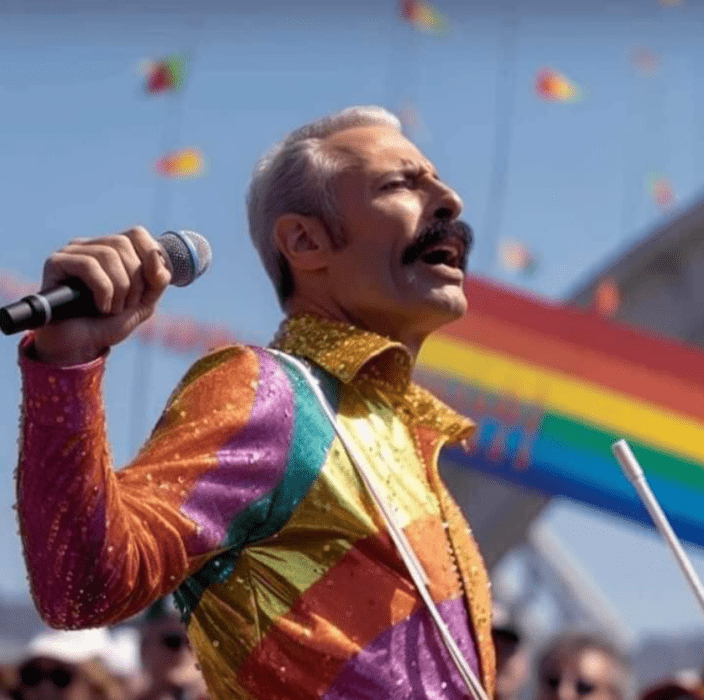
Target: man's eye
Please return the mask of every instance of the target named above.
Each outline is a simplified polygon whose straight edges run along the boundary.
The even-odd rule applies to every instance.
[[[402,179],[398,179],[387,182],[382,187],[383,190],[393,189],[401,187],[408,186],[412,184],[411,178],[404,178]]]

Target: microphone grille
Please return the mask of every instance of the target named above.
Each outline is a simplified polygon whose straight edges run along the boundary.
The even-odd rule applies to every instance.
[[[161,235],[158,240],[164,249],[171,263],[172,269],[172,279],[171,284],[178,286],[185,286],[191,283],[207,270],[212,260],[212,251],[209,242],[200,234],[190,231],[170,231]]]

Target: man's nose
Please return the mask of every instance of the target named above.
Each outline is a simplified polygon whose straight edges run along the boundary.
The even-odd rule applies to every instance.
[[[438,183],[437,199],[433,203],[434,208],[433,215],[435,219],[444,219],[453,220],[458,218],[463,208],[463,203],[460,197],[454,190],[443,183]]]

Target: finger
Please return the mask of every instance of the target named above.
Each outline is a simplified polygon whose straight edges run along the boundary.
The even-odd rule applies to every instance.
[[[83,246],[91,246],[90,250],[96,250],[101,246],[108,246],[114,249],[120,257],[129,281],[122,307],[116,306],[114,312],[118,313],[124,309],[138,305],[141,301],[144,285],[143,272],[142,268],[143,264],[139,254],[127,236],[122,234],[92,239],[82,239],[79,245],[69,245],[66,251],[81,251]],[[119,295],[115,300],[115,304],[119,305]]]
[[[121,236],[111,236],[92,240],[84,244],[70,244],[62,251],[69,255],[94,257],[110,278],[113,286],[110,309],[107,313],[118,314],[124,310],[133,280],[136,278],[141,288],[140,260],[135,253],[129,253],[127,239],[120,240]]]
[[[110,313],[114,291],[113,281],[95,257],[88,255],[77,255],[60,251],[50,255],[44,266],[43,289],[52,287],[62,280],[73,277],[80,279],[91,291],[96,309],[103,313]]]
[[[92,239],[77,238],[71,243],[94,245],[108,245],[115,248],[122,257],[125,268],[130,279],[130,286],[124,304],[125,309],[137,305],[141,302],[146,281],[143,267],[148,251],[154,248],[162,249],[159,244],[143,226],[137,226],[118,234]]]
[[[125,309],[131,308],[140,304],[144,290],[143,261],[138,251],[136,250],[129,237],[123,234],[113,236],[105,237],[104,242],[108,245],[114,248],[120,256],[129,280],[129,285],[123,307]]]
[[[170,281],[172,276],[170,263],[161,244],[142,227],[136,227],[126,234],[130,239],[135,249],[140,256],[143,264],[143,273],[145,285],[143,293],[143,303],[155,303]]]
[[[164,262],[164,255],[162,250],[152,250],[145,262],[144,270],[147,281],[142,301],[146,305],[151,306],[155,304],[171,280],[171,272]]]

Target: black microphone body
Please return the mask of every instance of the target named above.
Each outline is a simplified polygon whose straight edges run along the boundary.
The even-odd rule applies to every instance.
[[[73,318],[95,316],[99,314],[94,303],[92,293],[80,279],[70,278],[54,288],[26,296],[16,302],[0,308],[0,330],[7,335],[43,326],[52,321]],[[206,239],[193,231],[166,232],[157,239],[160,243],[169,261],[172,271],[171,285],[186,286],[202,274],[209,266],[212,255],[210,246]]]
[[[10,334],[42,326],[53,320],[61,320],[78,317],[98,315],[93,300],[92,294],[79,279],[70,279],[62,284],[49,290],[39,293],[26,296],[19,300],[0,309],[0,327],[5,334]]]

